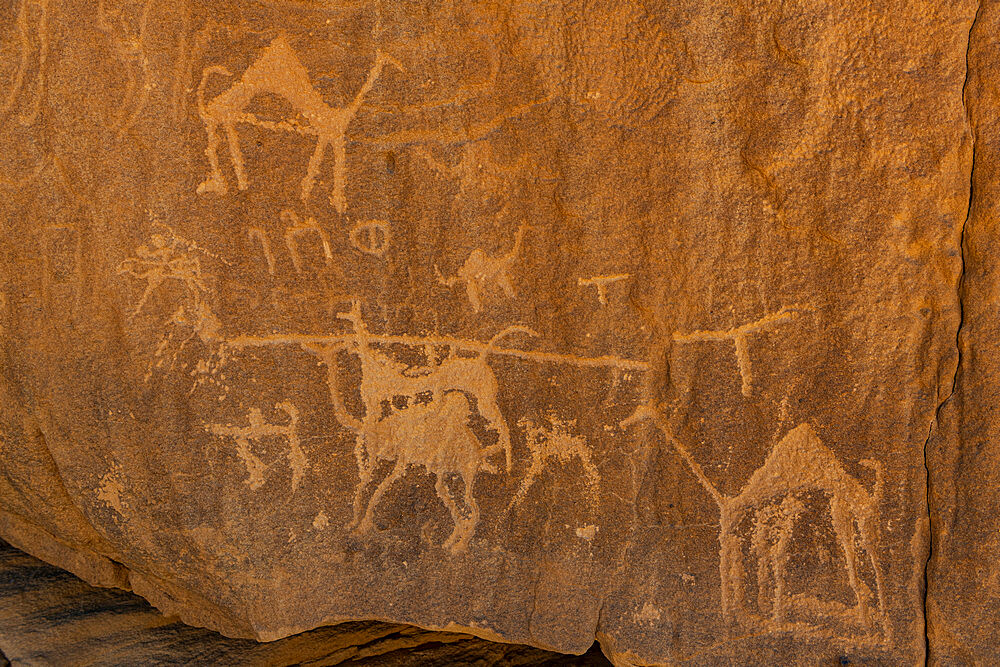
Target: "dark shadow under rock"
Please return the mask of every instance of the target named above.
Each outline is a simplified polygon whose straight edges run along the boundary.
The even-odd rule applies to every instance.
[[[157,665],[190,664],[290,665],[297,664],[322,665],[360,664],[374,666],[454,664],[469,665],[609,665],[596,643],[585,656],[571,656],[519,645],[490,642],[464,634],[428,631],[410,626],[368,621],[351,622],[322,628],[269,643],[229,638],[205,629],[188,626],[170,617],[165,617],[138,596],[119,590],[92,587],[73,575],[34,558],[0,541],[0,667],[15,664],[44,665]]]

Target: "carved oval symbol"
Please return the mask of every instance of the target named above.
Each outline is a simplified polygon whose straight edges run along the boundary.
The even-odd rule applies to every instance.
[[[378,220],[360,221],[349,233],[352,245],[358,250],[367,254],[382,257],[388,248],[390,239],[388,223]]]

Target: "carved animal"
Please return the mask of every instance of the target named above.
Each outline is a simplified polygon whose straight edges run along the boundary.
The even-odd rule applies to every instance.
[[[507,297],[513,299],[516,295],[510,274],[511,266],[519,254],[522,244],[526,225],[521,225],[516,232],[514,244],[510,252],[502,256],[496,257],[490,256],[480,248],[474,249],[455,276],[446,279],[435,265],[435,270],[439,284],[449,287],[464,282],[469,302],[474,312],[481,312],[483,305],[483,296],[488,288],[495,286],[503,291]]]
[[[541,474],[547,461],[554,460],[565,464],[574,459],[578,460],[584,471],[587,485],[592,492],[596,492],[599,484],[600,476],[592,460],[592,452],[583,436],[569,434],[569,424],[554,420],[551,429],[534,425],[526,421],[520,423],[526,431],[525,442],[531,454],[531,463],[520,486],[507,507],[507,512],[525,498],[530,488]]]
[[[395,399],[402,398],[407,404],[416,403],[422,394],[429,394],[432,401],[439,401],[447,391],[458,390],[475,399],[478,411],[490,428],[498,433],[497,443],[484,450],[486,457],[497,451],[505,451],[507,471],[512,467],[512,449],[510,432],[497,400],[499,384],[487,361],[490,353],[500,339],[513,333],[536,334],[530,329],[520,325],[508,326],[492,337],[484,349],[474,358],[458,357],[453,353],[438,364],[413,369],[378,352],[372,347],[370,334],[361,316],[359,305],[354,303],[350,312],[338,314],[339,318],[351,321],[354,331],[353,350],[360,356],[362,373],[360,388],[361,398],[366,411],[365,420],[379,419],[387,411],[392,411]]]
[[[373,513],[385,493],[412,466],[422,466],[436,478],[435,492],[450,511],[454,525],[453,531],[443,545],[447,550],[460,551],[466,547],[480,518],[480,511],[473,493],[476,477],[481,470],[496,473],[496,468],[489,464],[477,438],[468,425],[470,414],[468,400],[459,392],[449,390],[441,400],[396,412],[381,420],[364,426],[358,436],[363,441],[366,457],[358,460],[360,478],[355,497],[355,524],[359,532],[371,531],[373,523]],[[363,517],[358,521],[365,491],[371,482],[380,462],[393,462],[393,469],[378,485],[368,501]],[[470,512],[468,519],[464,517],[446,485],[446,476],[456,473],[463,481],[463,499]]]
[[[330,107],[312,85],[307,71],[284,35],[279,35],[263,50],[258,58],[243,74],[238,82],[206,103],[205,88],[211,74],[233,76],[225,67],[215,66],[205,68],[197,93],[199,112],[205,124],[208,141],[206,152],[211,170],[207,179],[198,186],[198,193],[226,193],[228,188],[219,164],[218,153],[220,125],[225,132],[239,189],[247,190],[248,182],[236,125],[242,123],[271,130],[316,136],[316,144],[301,183],[301,198],[304,202],[310,195],[321,166],[326,148],[332,148],[334,159],[334,184],[329,200],[341,215],[346,209],[345,185],[346,181],[346,129],[356,114],[366,94],[371,90],[386,64],[391,63],[401,70],[401,65],[389,56],[379,51],[365,81],[351,102],[342,108]],[[305,121],[304,125],[294,119],[275,122],[263,120],[245,111],[253,98],[262,94],[272,94],[284,98]]]
[[[873,494],[845,471],[833,453],[822,444],[810,425],[803,423],[791,430],[772,449],[761,468],[756,470],[736,497],[723,496],[711,483],[688,449],[675,438],[669,424],[660,412],[646,404],[622,423],[623,427],[650,418],[682,458],[717,505],[720,513],[720,563],[722,610],[725,619],[746,618],[744,579],[738,526],[746,516],[758,513],[767,506],[805,492],[822,492],[828,500],[833,531],[845,557],[848,580],[856,599],[855,613],[864,625],[872,627],[870,590],[859,577],[858,567],[864,550],[875,574],[877,608],[884,637],[888,638],[890,630],[885,605],[881,570],[876,555],[880,540],[878,513],[883,487],[881,465],[874,461],[866,460],[860,463],[874,469],[876,478]],[[784,583],[775,581],[776,589],[780,589]],[[860,549],[856,543],[856,537],[860,538]]]

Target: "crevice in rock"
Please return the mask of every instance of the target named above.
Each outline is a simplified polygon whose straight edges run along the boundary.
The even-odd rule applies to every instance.
[[[965,217],[960,228],[958,242],[959,246],[960,268],[957,284],[958,324],[955,335],[956,362],[949,393],[938,405],[923,448],[925,472],[928,543],[924,572],[922,610],[924,626],[925,654],[924,663],[928,665],[931,655],[931,643],[929,625],[929,608],[930,569],[934,554],[934,543],[937,523],[931,506],[933,482],[928,454],[928,449],[936,428],[940,425],[941,412],[958,391],[963,358],[961,342],[965,320],[965,283],[967,267],[966,246],[966,232],[972,213],[975,191],[976,143],[976,129],[969,106],[967,96],[970,69],[969,58],[973,42],[973,36],[982,8],[982,1],[979,1],[969,27],[965,59],[965,73],[961,93],[962,104],[971,143],[971,156],[968,175],[968,197]],[[956,437],[960,437],[960,432],[956,428]]]

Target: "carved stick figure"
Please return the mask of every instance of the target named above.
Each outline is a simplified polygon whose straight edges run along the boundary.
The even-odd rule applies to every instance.
[[[250,408],[247,416],[249,425],[244,427],[216,424],[205,424],[204,429],[215,435],[231,437],[237,442],[237,453],[247,469],[248,475],[246,482],[254,491],[265,483],[265,473],[273,464],[265,464],[253,452],[250,446],[250,440],[259,440],[271,436],[281,436],[287,438],[289,445],[288,460],[292,473],[291,487],[294,492],[305,473],[308,463],[297,433],[299,413],[296,407],[287,400],[274,406],[289,415],[289,423],[285,425],[267,423],[258,408]]]

